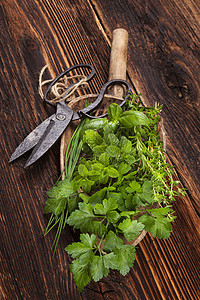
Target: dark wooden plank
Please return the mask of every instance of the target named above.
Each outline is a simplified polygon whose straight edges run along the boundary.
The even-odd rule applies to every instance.
[[[7,0],[0,5],[0,17],[1,39],[0,43],[1,83],[1,115],[0,148],[2,173],[1,178],[1,224],[0,228],[1,244],[1,297],[7,299],[199,299],[199,282],[199,210],[198,139],[199,121],[198,117],[199,91],[199,9],[198,4],[192,1],[132,1],[107,1],[43,1]],[[99,283],[92,282],[80,295],[76,290],[69,268],[70,258],[64,251],[64,247],[74,239],[74,233],[68,229],[62,234],[56,256],[52,259],[51,245],[53,241],[54,233],[44,238],[41,234],[47,223],[48,218],[43,215],[43,209],[46,198],[45,192],[54,184],[59,174],[59,142],[46,154],[43,159],[28,170],[22,169],[26,156],[9,166],[8,159],[14,149],[32,129],[55,110],[41,102],[37,89],[39,71],[44,64],[49,63],[51,76],[55,76],[59,72],[71,65],[83,62],[93,64],[98,72],[90,90],[95,93],[107,79],[108,73],[111,33],[113,29],[121,26],[129,30],[129,43],[128,72],[129,78],[138,92],[142,92],[143,102],[148,105],[156,101],[164,104],[163,116],[167,135],[167,150],[170,161],[176,165],[177,176],[188,189],[185,199],[178,199],[174,206],[176,210],[177,219],[174,225],[172,236],[166,241],[155,240],[148,234],[138,247],[135,266],[125,278],[113,271],[110,276]]]
[[[174,290],[170,298],[195,299],[199,297],[199,278],[198,273],[200,269],[199,262],[199,214],[200,210],[199,201],[199,180],[200,176],[199,167],[199,131],[200,127],[199,118],[199,97],[200,83],[198,74],[200,66],[199,61],[199,25],[200,17],[199,3],[192,1],[149,1],[118,2],[113,7],[111,2],[91,1],[100,21],[104,26],[104,30],[110,35],[116,23],[129,31],[129,41],[128,74],[137,91],[141,93],[143,102],[147,105],[158,102],[164,105],[163,112],[164,123],[167,136],[167,153],[176,170],[179,179],[187,189],[187,196],[183,199],[178,199],[174,206],[176,210],[177,216],[172,237],[167,241],[166,246],[171,241],[174,251],[169,253],[159,246],[157,256],[165,255],[166,262],[172,257],[177,263],[168,265],[166,270],[172,276],[162,279],[157,276],[156,283],[157,287],[161,282],[169,286],[173,283],[171,291]],[[122,10],[123,5],[124,12],[119,19],[118,12]],[[112,18],[108,18],[108,12],[112,10]],[[144,253],[146,257],[148,250],[147,248]],[[143,241],[140,246],[143,250]],[[158,245],[164,242],[158,241]],[[162,294],[158,297],[166,297]]]
[[[158,257],[165,254],[165,261],[172,257],[178,263],[168,265],[166,271],[173,274],[173,281],[171,299],[183,297],[185,299],[198,298],[199,292],[199,192],[199,156],[199,75],[199,56],[198,52],[199,44],[198,36],[199,32],[198,26],[199,22],[199,8],[197,3],[190,1],[168,1],[164,4],[160,1],[141,1],[123,2],[124,14],[120,14],[122,8],[120,3],[116,3],[112,10],[112,18],[108,18],[106,14],[111,10],[111,2],[92,1],[94,9],[105,29],[110,35],[116,23],[129,31],[129,43],[128,74],[138,92],[142,92],[142,99],[146,105],[158,102],[164,104],[163,115],[167,137],[167,152],[173,164],[175,164],[179,179],[187,189],[188,195],[183,199],[179,199],[174,206],[177,213],[177,219],[174,226],[174,232],[172,236],[174,252],[166,252],[163,247],[159,247]],[[164,280],[169,287],[172,282],[172,277],[166,276]],[[157,286],[164,281],[157,277],[156,282]],[[180,278],[180,271],[182,275],[182,286]],[[158,297],[166,297],[162,294]],[[148,255],[146,250],[143,254]],[[163,243],[158,240],[158,244]]]
[[[52,259],[51,246],[55,232],[44,238],[41,234],[47,224],[48,218],[43,215],[44,204],[46,197],[45,193],[56,181],[59,175],[59,142],[55,145],[43,159],[28,170],[22,169],[27,156],[8,166],[8,159],[14,149],[32,129],[55,110],[41,102],[37,89],[39,72],[47,62],[50,66],[51,75],[53,76],[73,64],[84,62],[95,64],[93,60],[100,61],[92,44],[88,41],[88,37],[72,13],[73,5],[67,6],[62,2],[58,5],[42,1],[37,3],[33,1],[8,1],[1,4],[1,96],[3,100],[1,107],[1,118],[2,122],[1,131],[1,166],[4,171],[1,178],[2,196],[1,250],[1,294],[6,299],[81,299],[82,297],[78,294],[68,268],[70,261],[64,250],[65,246],[74,240],[70,232],[63,232],[56,257]],[[105,71],[101,70],[94,81],[93,90],[105,81]],[[86,297],[92,298],[95,292],[95,299],[103,299],[98,283],[94,285],[97,292],[88,291]],[[100,40],[103,34],[98,33],[98,27],[94,21],[93,28]],[[63,12],[62,5],[66,8]]]

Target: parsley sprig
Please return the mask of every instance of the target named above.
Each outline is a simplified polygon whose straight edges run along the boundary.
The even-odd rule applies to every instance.
[[[175,218],[171,203],[178,194],[185,194],[179,187],[179,182],[173,180],[173,170],[167,163],[163,143],[160,139],[158,127],[160,118],[161,106],[143,107],[138,96],[130,94],[130,99],[127,103],[124,112],[118,104],[111,104],[108,109],[108,118],[85,120],[73,135],[70,147],[66,157],[66,177],[64,181],[59,181],[48,193],[49,198],[46,203],[45,212],[52,214],[46,233],[59,222],[54,248],[55,251],[61,230],[65,227],[66,223],[76,229],[80,230],[80,241],[68,245],[65,249],[74,259],[70,268],[79,291],[83,289],[91,280],[98,281],[109,274],[109,269],[115,269],[125,276],[133,265],[135,258],[135,247],[126,243],[137,238],[143,229],[151,233],[153,237],[168,238],[172,230],[171,225]],[[54,222],[53,226],[49,227]]]

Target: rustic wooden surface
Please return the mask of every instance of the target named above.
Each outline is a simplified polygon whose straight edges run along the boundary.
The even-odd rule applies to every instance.
[[[199,138],[200,48],[200,2],[196,0],[134,0],[130,1],[74,0],[2,0],[0,4],[0,78],[1,120],[0,143],[1,166],[0,253],[1,264],[0,299],[48,299],[52,300],[63,299],[186,299],[200,299],[200,242],[200,206]],[[92,63],[98,71],[89,91],[95,94],[108,77],[109,57],[112,31],[118,27],[124,27],[129,33],[128,60],[128,78],[137,92],[142,94],[142,99],[145,105],[152,104],[156,101],[164,105],[163,115],[167,139],[168,160],[175,165],[176,176],[187,190],[186,198],[178,199],[174,205],[177,217],[171,237],[167,240],[154,239],[149,233],[137,248],[137,257],[134,267],[126,277],[122,277],[116,272],[111,272],[110,276],[99,283],[92,282],[80,295],[77,291],[68,267],[71,260],[64,250],[65,246],[74,240],[74,233],[69,228],[62,234],[56,256],[52,259],[51,245],[54,237],[54,231],[45,237],[41,233],[47,224],[48,219],[43,213],[47,190],[52,187],[59,175],[59,142],[38,162],[28,169],[23,169],[27,155],[10,165],[8,159],[16,147],[27,135],[32,130],[48,116],[54,112],[54,108],[45,105],[41,100],[37,90],[39,70],[48,62],[50,69],[49,76],[54,76],[69,66],[79,63]]]

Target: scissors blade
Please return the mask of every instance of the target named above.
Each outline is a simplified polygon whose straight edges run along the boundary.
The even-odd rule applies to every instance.
[[[48,118],[33,130],[22,142],[15,150],[11,156],[9,160],[9,163],[13,161],[18,158],[31,149],[37,144],[44,133],[49,124],[51,120],[54,116],[55,114]]]
[[[66,113],[65,117],[66,116],[64,120],[61,120],[57,119],[56,115],[51,119],[45,131],[37,144],[33,150],[25,165],[25,168],[29,166],[39,159],[42,155],[46,153],[48,149],[52,146],[61,135],[70,123],[73,116],[73,112],[74,111],[70,110]]]

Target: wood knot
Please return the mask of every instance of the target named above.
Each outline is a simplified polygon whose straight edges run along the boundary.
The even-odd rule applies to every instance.
[[[23,44],[24,48],[25,48],[30,52],[37,50],[39,47],[35,40],[31,39],[33,38],[27,37],[28,38],[24,39]]]
[[[172,63],[172,64],[166,66],[165,69],[165,75],[166,83],[171,92],[172,95],[177,99],[187,102],[196,102],[198,97],[197,87],[196,87],[194,79],[191,77],[187,69],[180,65],[176,63]]]

